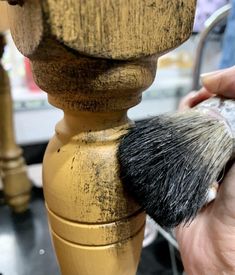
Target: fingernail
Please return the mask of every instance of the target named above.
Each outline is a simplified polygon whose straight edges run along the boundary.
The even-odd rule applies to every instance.
[[[214,76],[220,72],[218,71],[212,71],[214,72],[204,73],[200,75],[200,80],[202,84],[207,81],[211,79],[210,78]]]

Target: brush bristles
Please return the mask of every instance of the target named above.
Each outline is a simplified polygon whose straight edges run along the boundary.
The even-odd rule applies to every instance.
[[[198,211],[205,203],[207,198],[209,186],[216,180],[232,154],[233,148],[233,140],[225,124],[220,121],[202,114],[197,109],[179,113],[171,115],[163,115],[146,122],[140,122],[127,133],[123,138],[120,145],[118,155],[120,166],[120,175],[125,187],[136,200],[156,222],[165,227],[171,228],[176,226],[183,222],[187,222],[194,218]]]

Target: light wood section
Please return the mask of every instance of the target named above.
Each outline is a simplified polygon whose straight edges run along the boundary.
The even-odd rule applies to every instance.
[[[6,31],[9,27],[8,19],[7,14],[7,4],[3,2],[0,1],[0,33]]]
[[[44,191],[52,235],[57,256],[63,275],[132,275],[136,273],[143,239],[145,216],[140,207],[126,193],[120,180],[116,153],[120,138],[128,129],[132,122],[127,119],[127,110],[141,101],[141,93],[154,81],[158,56],[183,42],[191,33],[195,4],[195,0],[174,0],[170,1],[154,0],[84,0],[39,1],[27,0],[22,7],[9,7],[12,34],[18,48],[22,53],[30,58],[36,83],[47,92],[50,103],[64,110],[64,119],[57,124],[55,134],[49,144],[44,158],[43,171]]]

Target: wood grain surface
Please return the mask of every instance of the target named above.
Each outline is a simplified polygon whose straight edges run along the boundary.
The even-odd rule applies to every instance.
[[[170,0],[166,1],[158,0],[85,0],[65,0],[61,1],[51,0],[42,1],[27,0],[23,7],[17,6],[10,8],[11,12],[11,16],[17,24],[13,23],[12,30],[14,38],[23,54],[30,55],[36,50],[46,37],[52,37],[70,48],[75,50],[81,54],[111,59],[118,59],[122,60],[138,58],[164,52],[179,45],[189,37],[192,27],[196,0]]]

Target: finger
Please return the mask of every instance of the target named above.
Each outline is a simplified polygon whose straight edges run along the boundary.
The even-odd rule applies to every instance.
[[[179,108],[180,111],[185,110],[189,108],[191,108],[195,106],[201,102],[213,96],[213,94],[209,92],[204,88],[203,88],[197,92],[195,91],[193,91],[188,94],[180,101]]]
[[[179,104],[178,109],[178,110],[182,111],[192,107],[191,105],[192,105],[191,103],[194,97],[195,97],[197,93],[196,91],[193,91],[189,93],[184,97],[182,98]]]
[[[213,95],[213,94],[209,92],[203,87],[204,88],[200,88],[202,89],[198,91],[194,98],[192,98],[191,103],[191,107],[193,107],[205,100],[215,95]]]
[[[205,74],[201,75],[201,81],[203,85],[206,89],[208,91],[215,94],[230,98],[235,98],[235,66],[234,66],[227,69],[222,70],[207,74]]]

